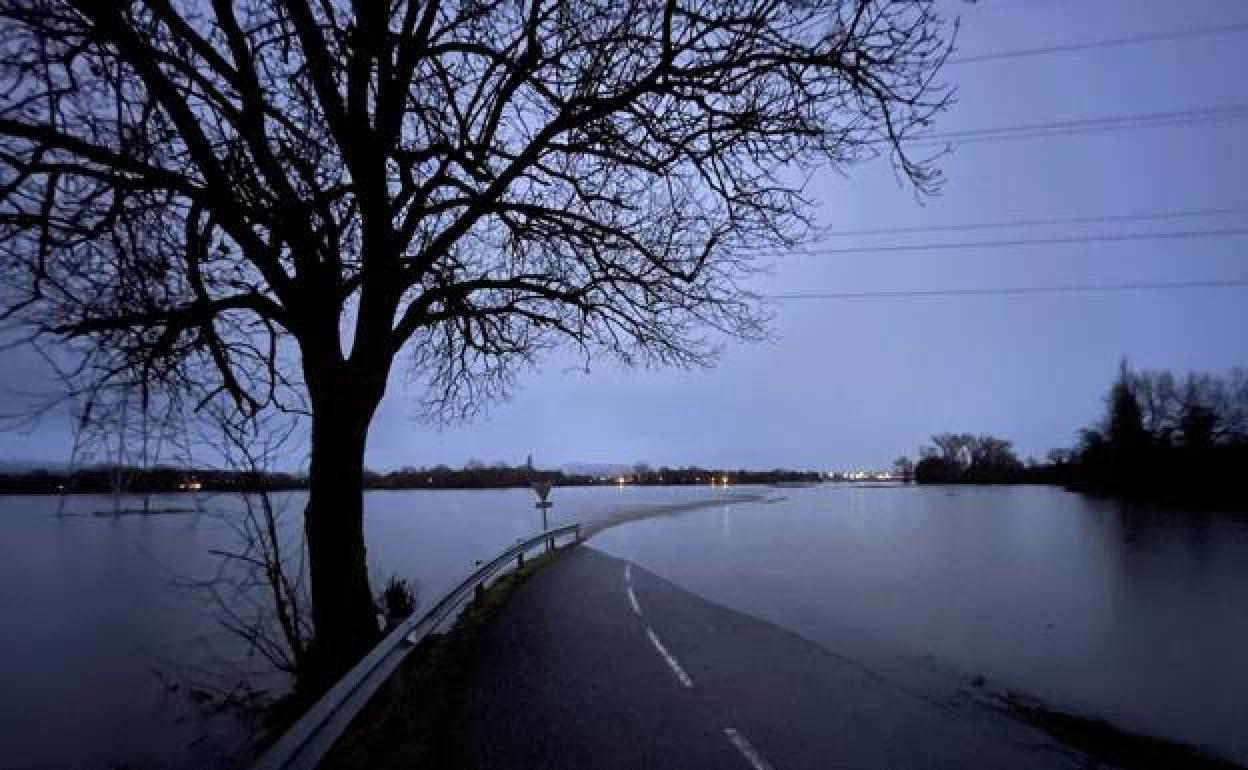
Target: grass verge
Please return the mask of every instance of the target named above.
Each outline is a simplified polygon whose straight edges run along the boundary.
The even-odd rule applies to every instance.
[[[461,766],[465,743],[464,682],[494,621],[512,593],[529,577],[556,558],[560,548],[525,561],[525,568],[500,576],[485,591],[481,602],[467,606],[449,631],[425,638],[357,717],[322,763],[322,770],[411,768],[415,767],[450,768]]]
[[[1240,765],[1206,754],[1196,747],[1151,736],[1125,731],[1104,720],[1057,711],[1036,699],[1014,693],[997,696],[1010,711],[1023,720],[1043,730],[1059,741],[1083,752],[1099,766],[1106,765],[1127,770],[1170,770],[1178,767],[1193,770],[1245,770]]]

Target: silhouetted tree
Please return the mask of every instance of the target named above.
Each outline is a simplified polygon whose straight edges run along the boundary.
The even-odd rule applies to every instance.
[[[967,481],[995,483],[1009,483],[1020,479],[1023,465],[1015,454],[1011,441],[999,439],[989,435],[982,435],[972,439],[970,443],[971,462],[963,477]]]
[[[310,416],[309,496],[305,516],[315,640],[307,658],[326,680],[356,660],[378,635],[363,542],[361,489],[367,434],[398,354],[406,350],[433,416],[463,417],[508,388],[517,368],[559,340],[630,363],[705,364],[713,357],[705,328],[743,337],[759,336],[764,314],[741,284],[760,253],[793,245],[808,234],[803,184],[819,162],[839,168],[885,152],[921,191],[937,184],[933,166],[904,147],[949,101],[935,77],[949,50],[931,3],[852,0],[781,3],[764,0],[363,2],[288,0],[0,0],[0,269],[6,318],[37,344],[52,339],[104,379],[182,391],[195,401],[227,396],[243,420],[272,407]]]
[[[960,475],[971,463],[971,447],[974,437],[968,434],[960,434],[944,433],[932,436],[932,442],[935,447],[940,458],[951,474]]]
[[[1011,441],[999,439],[989,435],[982,435],[972,439],[969,444],[971,459],[971,467],[979,466],[984,467],[1017,464],[1018,460],[1013,451]]]
[[[1188,447],[1195,449],[1207,449],[1213,445],[1218,416],[1213,410],[1195,403],[1186,409],[1180,421],[1180,428],[1183,444]]]
[[[921,483],[1009,483],[1021,480],[1023,466],[1013,451],[1012,442],[985,435],[943,433],[932,437],[932,446],[920,448],[921,459],[914,469],[914,479]]]
[[[1125,452],[1137,452],[1148,440],[1149,435],[1144,426],[1142,411],[1131,386],[1131,372],[1125,360],[1121,363],[1119,378],[1112,387],[1108,398],[1109,402],[1105,436],[1109,444],[1116,449]]]
[[[1063,475],[1068,483],[1080,489],[1128,496],[1155,496],[1217,500],[1243,499],[1244,491],[1238,479],[1248,458],[1248,378],[1240,368],[1223,377],[1193,372],[1180,379],[1168,372],[1136,372],[1123,363],[1107,398],[1107,414],[1099,427],[1081,430],[1079,446]]]
[[[223,559],[215,579],[203,586],[212,594],[221,627],[247,643],[249,654],[258,654],[277,670],[297,677],[294,684],[305,688],[316,684],[297,675],[306,669],[305,657],[310,653],[313,636],[303,555],[305,544],[282,524],[283,506],[267,492],[265,480],[273,463],[279,461],[283,447],[296,436],[296,423],[286,415],[274,415],[240,426],[229,414],[210,407],[203,413],[200,425],[206,440],[215,444],[227,467],[250,481],[241,488],[236,504],[220,515],[220,522],[234,534],[237,545],[230,550],[213,551]]]
[[[1074,459],[1075,451],[1071,449],[1061,448],[1055,448],[1049,450],[1046,454],[1046,463],[1053,466],[1068,464]]]
[[[1205,373],[1191,372],[1181,379],[1166,371],[1128,371],[1127,381],[1141,409],[1145,429],[1156,443],[1164,445],[1182,439],[1184,419],[1190,416],[1211,415],[1214,423],[1209,427],[1211,441],[1216,441],[1248,432],[1248,370],[1234,369],[1226,377]]]

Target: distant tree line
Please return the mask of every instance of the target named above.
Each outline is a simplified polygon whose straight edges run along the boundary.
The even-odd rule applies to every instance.
[[[303,488],[307,481],[301,476],[288,473],[176,468],[169,466],[158,466],[145,469],[133,467],[101,465],[69,471],[53,471],[44,469],[0,474],[0,494],[124,494],[143,495],[205,490],[210,491],[253,492]]]
[[[714,483],[739,484],[806,483],[819,482],[823,476],[817,471],[801,471],[776,468],[770,470],[754,471],[743,469],[711,469],[694,466],[679,468],[662,467],[654,469],[643,463],[633,467],[632,473],[622,475],[626,482],[644,485],[684,485]]]
[[[946,433],[932,437],[932,444],[922,448],[913,475],[919,483],[1051,483],[1086,492],[1116,496],[1217,501],[1248,498],[1243,481],[1244,468],[1248,468],[1248,370],[1236,369],[1224,376],[1193,372],[1181,377],[1167,371],[1135,371],[1125,361],[1107,395],[1105,416],[1096,424],[1081,430],[1075,448],[1050,450],[1044,463],[1019,461],[1010,442],[990,436]]]
[[[391,472],[365,471],[364,482],[367,489],[475,489],[525,487],[536,481],[547,480],[558,486],[581,486],[624,483],[637,485],[746,484],[814,482],[821,480],[819,472],[776,469],[763,471],[711,469],[693,466],[682,468],[653,468],[641,463],[625,472],[605,475],[568,474],[561,471],[536,469],[530,464],[511,466],[505,463],[486,464],[473,459],[459,469],[443,465],[428,467],[407,467]],[[122,466],[96,466],[89,468],[62,472],[43,470],[0,474],[0,494],[162,494],[191,491],[234,492],[271,491],[307,488],[307,476],[289,473],[268,473],[164,467],[145,469]]]
[[[1106,415],[1100,423],[1080,431],[1079,443],[1067,458],[1057,457],[1064,483],[1078,490],[1123,496],[1224,500],[1246,498],[1244,469],[1248,468],[1248,370],[1236,369],[1224,377],[1195,372],[1180,378],[1166,371],[1134,371],[1124,362],[1107,398]]]
[[[557,484],[562,483],[565,476],[561,472],[538,470],[529,465],[512,466],[501,462],[488,465],[478,460],[471,460],[458,470],[442,464],[431,467],[405,467],[392,472],[381,472],[366,470],[364,474],[364,485],[366,489],[465,489],[504,488],[526,486],[537,480],[549,480]]]
[[[760,471],[707,468],[692,466],[683,468],[653,467],[641,462],[626,470],[599,474],[576,474],[555,470],[536,469],[529,464],[513,466],[501,462],[488,465],[478,460],[471,460],[458,470],[445,465],[429,467],[407,467],[388,473],[365,471],[365,487],[372,489],[458,489],[523,487],[540,480],[550,481],[557,486],[583,486],[624,483],[634,485],[688,485],[717,483],[752,484],[815,482],[820,480],[819,472],[778,469]]]

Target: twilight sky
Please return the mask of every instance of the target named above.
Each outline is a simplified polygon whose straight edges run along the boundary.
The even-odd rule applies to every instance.
[[[530,452],[540,466],[583,461],[743,467],[884,467],[937,431],[986,432],[1014,440],[1022,456],[1072,444],[1074,431],[1097,417],[1120,356],[1140,367],[1223,371],[1248,362],[1248,287],[1179,290],[782,301],[775,306],[775,343],[728,345],[718,367],[706,371],[622,370],[606,362],[586,373],[570,370],[575,361],[555,355],[523,375],[514,397],[469,425],[438,429],[417,420],[413,399],[397,375],[373,429],[368,464],[376,468],[483,460],[519,462]],[[964,144],[942,163],[947,180],[943,194],[919,204],[883,160],[819,178],[809,192],[820,204],[818,220],[834,229],[887,228],[1248,207],[1248,154],[1242,141],[1248,119]],[[1248,104],[1248,30],[1146,44],[950,65],[946,75],[959,88],[959,102],[935,129],[941,132]],[[1108,284],[1248,278],[1247,235],[1217,237],[785,257],[757,288],[769,294]],[[1248,22],[1248,6],[1238,0],[983,0],[977,5],[947,4],[963,15],[959,57]],[[1244,228],[1248,214],[974,231],[846,237],[827,242],[827,248]],[[65,420],[50,416],[31,430],[0,433],[0,461],[68,461],[70,440]],[[9,351],[0,360],[10,391],[39,387],[32,356]]]

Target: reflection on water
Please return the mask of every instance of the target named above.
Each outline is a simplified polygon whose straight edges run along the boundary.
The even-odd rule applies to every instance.
[[[951,488],[825,486],[806,490],[784,490],[787,500],[769,505],[742,505],[691,513],[679,518],[636,522],[601,534],[592,542],[707,598],[776,623],[914,686],[954,688],[979,675],[1003,687],[1030,693],[1062,707],[1107,718],[1126,728],[1204,746],[1238,761],[1248,761],[1248,732],[1243,729],[1248,677],[1248,598],[1248,517],[1171,510],[1092,499],[1045,487]]]
[[[214,578],[222,560],[212,552],[238,549],[235,530],[222,518],[243,508],[236,496],[205,497],[203,513],[148,516],[56,515],[58,497],[0,497],[0,701],[0,767],[14,768],[212,767],[239,741],[239,726],[228,719],[205,720],[183,693],[168,693],[161,676],[209,684],[234,671],[250,675],[265,664],[218,624],[218,612],[205,592],[189,586]],[[391,574],[410,579],[426,606],[473,570],[474,561],[487,558],[542,526],[530,490],[378,492],[366,494],[366,539],[376,588]],[[598,519],[620,510],[703,498],[711,494],[706,488],[587,488],[555,490],[552,526],[580,518]],[[289,536],[297,537],[302,494],[276,496]],[[112,510],[110,498],[81,496],[68,499],[67,511],[77,514]],[[188,508],[185,498],[152,499],[152,508]]]

